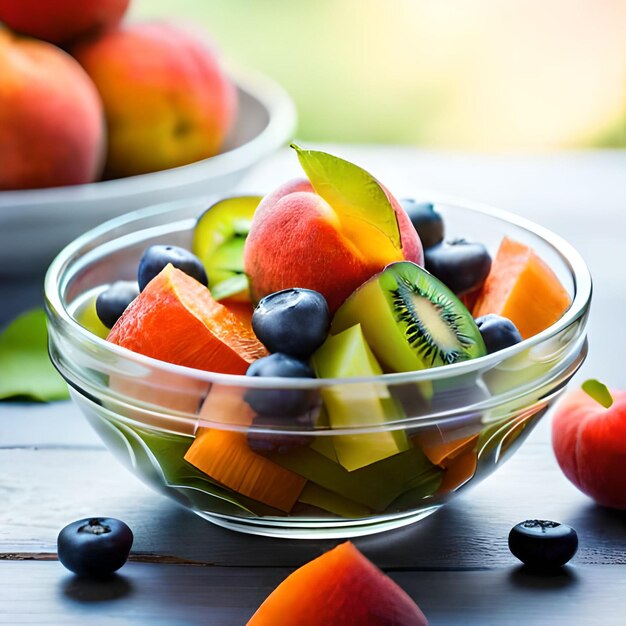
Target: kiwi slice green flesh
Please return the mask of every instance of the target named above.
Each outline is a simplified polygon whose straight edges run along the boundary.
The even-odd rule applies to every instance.
[[[209,285],[213,286],[234,276],[243,273],[243,248],[253,215],[262,198],[258,196],[242,196],[223,199],[209,207],[197,220],[193,235],[192,246],[192,252],[201,259],[207,273]]]
[[[469,312],[456,296],[441,282],[422,268],[410,262],[398,262],[388,266],[357,289],[336,312],[331,329],[331,334],[336,334],[356,324],[360,324],[367,342],[386,372],[399,372],[417,370],[440,366],[480,357],[486,354],[486,349],[478,328]]]

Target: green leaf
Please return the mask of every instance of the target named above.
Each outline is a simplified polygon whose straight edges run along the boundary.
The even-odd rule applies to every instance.
[[[613,403],[613,399],[608,388],[604,384],[597,380],[593,379],[589,379],[582,384],[582,390],[605,408],[610,408]]]
[[[67,399],[69,397],[66,383],[53,367],[48,355],[46,321],[43,309],[35,309],[16,318],[4,331],[0,337],[0,399],[17,398],[25,398],[42,402]]]
[[[355,164],[321,151],[304,150],[295,144],[290,145],[296,151],[301,165],[315,191],[331,205],[348,230],[362,230],[364,226],[378,234],[368,234],[369,243],[374,250],[381,246],[398,252],[401,248],[401,237],[395,210],[380,183],[370,174]]]

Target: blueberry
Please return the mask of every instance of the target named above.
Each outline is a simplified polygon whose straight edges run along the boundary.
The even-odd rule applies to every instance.
[[[526,520],[513,527],[508,538],[509,548],[514,556],[531,568],[541,571],[549,571],[559,568],[569,561],[576,553],[578,546],[578,537],[576,531],[570,526],[556,522],[544,520]]]
[[[58,557],[61,563],[68,569],[78,575],[92,577],[105,577],[110,575],[125,564],[133,542],[133,534],[129,527],[122,521],[112,518],[87,518],[72,523],[64,527],[58,535],[57,544]]]
[[[494,314],[488,314],[475,319],[475,321],[484,341],[488,353],[490,354],[514,345],[522,341],[521,334],[513,322],[507,318]]]
[[[137,284],[129,281],[117,281],[110,286],[98,295],[96,301],[96,312],[99,319],[110,330],[132,301],[138,296],[139,292]]]
[[[252,319],[252,327],[259,340],[273,353],[283,353],[302,359],[309,358],[313,353],[325,340],[330,327],[330,312],[324,296],[314,290],[294,288],[273,293],[261,299],[255,308]]]
[[[300,416],[311,409],[316,399],[316,394],[314,390],[304,389],[282,389],[279,384],[278,388],[260,389],[249,389],[245,395],[245,400],[258,415],[263,417],[284,418],[292,418]],[[315,374],[309,364],[303,361],[282,353],[275,353],[252,362],[245,375],[260,377],[304,378],[315,378]]]
[[[425,250],[425,268],[453,291],[456,295],[460,296],[480,287],[485,280],[491,268],[491,258],[485,246],[479,243],[470,243],[463,239],[458,239],[448,242],[443,242]]]
[[[429,202],[419,202],[414,199],[400,199],[401,205],[408,215],[421,240],[424,249],[429,248],[443,241],[444,235],[444,224],[441,215],[434,208],[433,204]]]
[[[138,281],[141,292],[151,280],[162,271],[165,266],[169,263],[197,280],[204,285],[208,287],[208,278],[204,267],[199,258],[184,248],[171,245],[152,245],[145,250],[139,263],[138,272]]]
[[[295,449],[307,446],[312,442],[312,435],[297,432],[289,433],[276,433],[268,431],[261,432],[253,428],[247,431],[247,439],[249,447],[254,451],[260,454],[283,454]],[[253,422],[253,427],[274,426],[272,418],[264,418],[257,415]],[[296,419],[296,425],[310,428],[312,425],[309,419],[304,418]]]

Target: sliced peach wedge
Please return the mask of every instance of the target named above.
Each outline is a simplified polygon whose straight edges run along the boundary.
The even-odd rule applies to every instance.
[[[363,282],[392,262],[406,259],[423,264],[423,253],[420,240],[407,215],[390,193],[370,174],[356,165],[327,153],[303,149],[293,144],[307,178],[290,181],[265,197],[255,211],[244,249],[244,267],[249,278],[253,299],[257,300],[275,291],[296,287],[312,289],[323,294],[333,312]]]
[[[359,551],[352,543],[348,542],[339,545],[301,567],[286,578],[268,597],[248,622],[246,626],[320,626],[324,625],[343,626],[427,626],[428,621],[414,601],[394,582],[364,556]]]
[[[107,340],[141,354],[171,363],[204,370],[235,374],[244,374],[249,364],[266,353],[265,349],[242,318],[214,300],[207,288],[191,277],[169,264],[151,281],[120,318],[108,335]]]

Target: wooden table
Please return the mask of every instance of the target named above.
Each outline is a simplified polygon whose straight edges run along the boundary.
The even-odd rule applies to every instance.
[[[0,624],[212,624],[223,626],[243,624],[274,586],[295,568],[337,543],[333,541],[277,540],[241,535],[215,527],[149,490],[114,461],[71,404],[36,405],[0,403]],[[545,418],[518,452],[500,471],[431,517],[411,527],[356,540],[358,547],[402,586],[418,602],[434,626],[466,624],[626,624],[626,515],[597,507],[567,482],[556,465],[549,442],[549,418]],[[430,187],[513,209],[561,233],[583,252],[596,282],[590,326],[591,346],[589,358],[577,380],[593,375],[614,386],[626,386],[624,370],[626,291],[626,248],[622,231],[626,206],[626,154],[615,152],[585,153],[535,157],[493,157],[426,153],[409,149],[353,147],[340,152],[368,168],[401,196],[419,187]],[[135,541],[130,562],[108,583],[90,583],[73,578],[56,560],[55,541],[61,526],[75,519],[96,514],[123,518],[134,529]],[[509,527],[527,518],[547,518],[569,523],[579,531],[580,549],[573,561],[558,576],[542,577],[527,573],[506,549]],[[297,171],[291,155],[283,152],[258,168],[247,182],[247,189],[266,188]],[[14,312],[36,299],[37,288],[15,288],[0,284],[3,303],[10,299]]]

